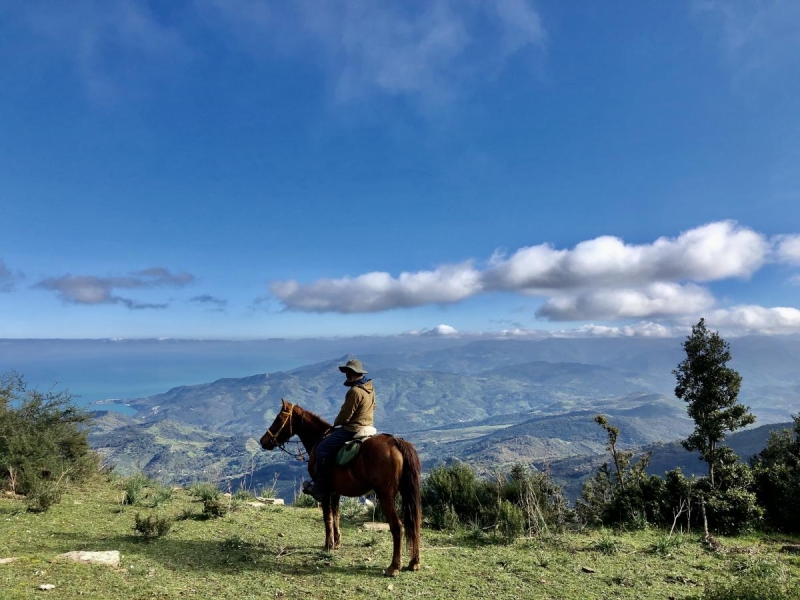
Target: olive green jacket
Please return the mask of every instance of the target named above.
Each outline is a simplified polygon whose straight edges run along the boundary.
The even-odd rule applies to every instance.
[[[346,395],[345,401],[341,409],[334,422],[334,426],[342,425],[344,429],[351,431],[357,431],[363,427],[369,427],[373,426],[374,414],[376,403],[374,387],[371,380],[363,384],[354,386],[349,389]]]

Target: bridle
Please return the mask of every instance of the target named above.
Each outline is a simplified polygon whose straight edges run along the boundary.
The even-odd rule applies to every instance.
[[[282,451],[299,460],[308,461],[303,451],[302,442],[292,442],[299,445],[294,453],[286,449],[285,446],[294,435],[292,428],[292,418],[295,405],[289,404],[288,409],[285,407],[281,409],[280,415],[286,415],[276,433],[272,433],[271,429],[267,429],[268,442],[273,444]],[[278,438],[288,424],[289,430],[289,435],[283,443],[278,442]]]

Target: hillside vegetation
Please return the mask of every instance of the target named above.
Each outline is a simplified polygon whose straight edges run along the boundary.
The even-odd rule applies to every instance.
[[[598,530],[531,538],[523,537],[504,545],[483,545],[483,535],[467,528],[443,533],[423,528],[422,545],[423,570],[388,580],[381,573],[389,560],[391,540],[387,533],[367,531],[360,525],[369,515],[343,520],[343,549],[330,553],[322,552],[323,530],[320,510],[277,506],[258,508],[246,506],[217,519],[202,519],[202,502],[182,488],[154,509],[147,498],[138,506],[121,505],[126,481],[98,479],[66,493],[62,502],[46,513],[28,513],[20,500],[0,499],[0,558],[18,557],[18,561],[0,565],[0,598],[26,599],[43,597],[37,586],[48,583],[56,586],[50,594],[63,600],[92,599],[208,598],[229,599],[370,597],[375,598],[559,598],[572,600],[606,598],[700,598],[733,582],[781,591],[780,599],[793,597],[789,585],[800,580],[800,556],[780,551],[782,547],[799,540],[789,537],[721,538],[722,551],[710,552],[695,535],[675,534],[667,544],[663,531],[644,531],[632,533]],[[120,550],[122,557],[119,568],[55,560],[59,554],[75,550]],[[167,534],[149,542],[134,533],[135,515],[167,515],[178,519]]]

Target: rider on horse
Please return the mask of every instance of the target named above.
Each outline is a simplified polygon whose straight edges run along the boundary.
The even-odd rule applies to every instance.
[[[330,493],[329,474],[337,452],[341,446],[353,438],[360,429],[373,426],[374,412],[376,404],[374,388],[361,362],[357,359],[352,359],[338,369],[347,376],[344,385],[349,388],[343,404],[331,430],[317,445],[314,451],[316,467],[312,483],[305,482],[303,492],[311,495],[319,501],[325,495]]]

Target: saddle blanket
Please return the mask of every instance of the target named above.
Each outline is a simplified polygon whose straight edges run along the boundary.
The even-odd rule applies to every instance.
[[[358,431],[353,439],[345,443],[339,450],[336,457],[336,464],[339,466],[345,466],[354,460],[361,448],[363,441],[377,434],[377,430],[373,427],[365,427]]]

